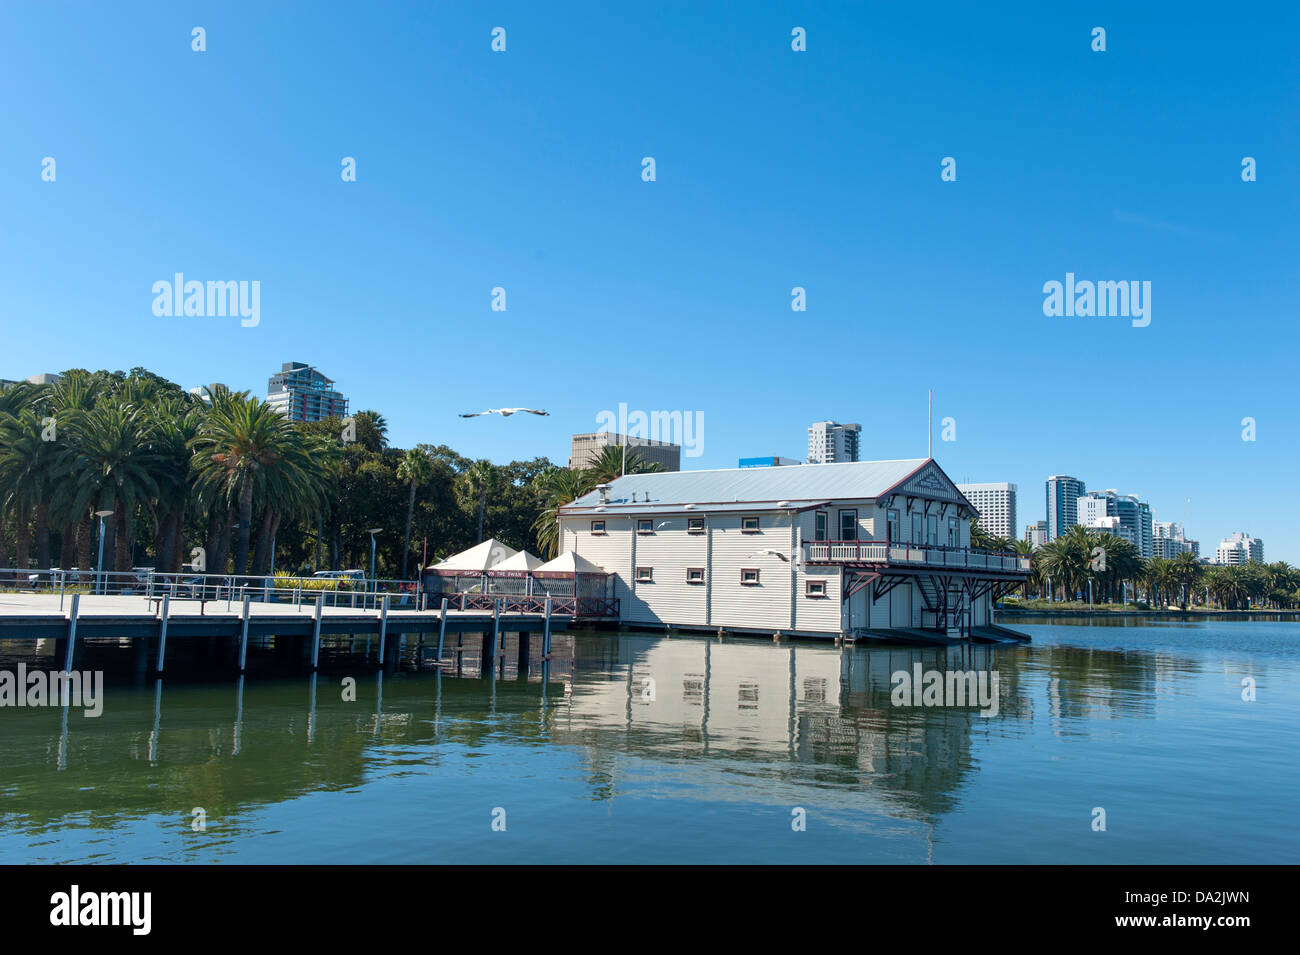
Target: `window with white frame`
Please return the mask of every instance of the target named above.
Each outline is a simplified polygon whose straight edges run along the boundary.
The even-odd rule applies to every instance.
[[[759,585],[759,569],[755,568],[742,568],[740,576],[740,584],[747,586],[755,586]]]
[[[758,516],[746,516],[741,518],[741,529],[743,533],[759,533],[760,529]]]
[[[805,591],[806,597],[813,598],[824,598],[827,596],[826,591],[826,580],[819,580],[810,579],[806,580],[806,587]]]
[[[705,570],[701,567],[691,567],[686,569],[686,582],[689,584],[703,584],[705,581]]]
[[[591,523],[590,533],[594,535],[602,535],[606,533],[605,520],[593,520]]]
[[[654,531],[653,519],[638,519],[637,524],[637,534],[652,534]]]
[[[636,567],[636,582],[643,583],[653,582],[653,568],[646,566]]]
[[[703,517],[692,517],[687,519],[687,532],[693,534],[701,534],[705,533],[705,522]]]

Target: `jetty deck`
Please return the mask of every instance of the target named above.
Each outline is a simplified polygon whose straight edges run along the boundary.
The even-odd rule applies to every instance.
[[[0,639],[55,639],[59,642],[64,669],[71,670],[77,641],[100,638],[157,640],[157,671],[163,671],[167,640],[194,638],[231,638],[238,642],[239,670],[244,670],[248,639],[268,636],[309,638],[311,667],[317,666],[321,636],[340,635],[379,638],[381,660],[387,635],[437,635],[439,651],[447,634],[479,633],[491,636],[495,646],[507,633],[542,634],[542,653],[548,653],[552,631],[566,629],[573,616],[554,612],[548,599],[541,613],[503,610],[510,605],[504,599],[490,610],[454,610],[443,603],[435,610],[391,606],[387,595],[375,601],[375,607],[331,606],[320,600],[293,603],[255,600],[252,595],[206,600],[173,597],[169,595],[0,593]]]

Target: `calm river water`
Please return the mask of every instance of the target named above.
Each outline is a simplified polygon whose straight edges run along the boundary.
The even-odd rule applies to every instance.
[[[466,653],[460,674],[406,669],[385,675],[334,648],[317,677],[283,672],[283,653],[251,650],[252,671],[245,679],[203,677],[225,663],[183,658],[161,683],[137,675],[132,650],[116,646],[86,646],[77,667],[105,669],[108,683],[101,717],[53,708],[0,708],[0,862],[442,863],[446,862],[1293,863],[1299,860],[1297,728],[1300,724],[1300,623],[1255,620],[1226,622],[1012,622],[1034,636],[1031,646],[947,650],[596,633],[558,637],[545,683],[537,665],[479,677],[476,654]],[[891,675],[920,663],[924,670],[994,670],[999,676],[998,713],[985,717],[974,707],[893,706]],[[0,670],[53,665],[53,648],[0,640]],[[355,701],[343,699],[346,677],[356,678]],[[1254,681],[1255,701],[1242,700],[1244,677]],[[1105,811],[1105,831],[1094,831],[1097,808]]]

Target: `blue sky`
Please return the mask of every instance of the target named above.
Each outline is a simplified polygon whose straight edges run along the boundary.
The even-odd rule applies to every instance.
[[[935,390],[935,456],[955,480],[1017,482],[1021,525],[1044,516],[1044,477],[1061,472],[1149,499],[1159,519],[1186,519],[1205,552],[1234,529],[1264,537],[1267,558],[1297,561],[1295,367],[1298,8],[1290,4],[1241,5],[1064,3],[1039,5],[678,3],[662,4],[9,3],[0,10],[0,311],[4,328],[0,378],[73,367],[147,367],[187,386],[216,380],[261,394],[283,360],[315,363],[360,407],[383,412],[395,444],[440,443],[499,462],[542,455],[564,462],[571,432],[593,430],[603,409],[682,410],[703,416],[703,453],[686,467],[725,467],[750,454],[806,455],[806,425],[820,418],[862,422],[864,458],[923,456],[927,389]],[[261,281],[261,324],[244,329],[237,319],[154,317],[151,284],[181,271],[190,279]],[[1042,284],[1076,277],[1152,282],[1152,320],[1044,317]],[[552,417],[458,419],[457,412],[506,405],[545,407]],[[340,180],[341,157],[357,158],[357,183]],[[1242,157],[1256,157],[1259,181],[1241,182]],[[940,181],[942,157],[957,159],[957,182]],[[792,287],[807,289],[807,312],[791,312]],[[190,50],[192,27],[206,28],[207,52]],[[1107,29],[1107,52],[1090,49],[1092,27]],[[657,181],[641,181],[641,157],[655,157]],[[807,52],[790,50],[794,26],[807,29]],[[507,29],[506,53],[489,49],[495,26]],[[56,158],[57,181],[41,181],[43,157]],[[495,286],[506,288],[507,311],[489,309]],[[956,441],[940,441],[942,418],[956,419]],[[1257,441],[1240,439],[1245,416],[1257,419]]]

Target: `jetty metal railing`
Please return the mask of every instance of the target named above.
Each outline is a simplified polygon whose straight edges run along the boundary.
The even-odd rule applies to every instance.
[[[323,606],[374,610],[379,608],[387,596],[390,610],[424,610],[428,601],[422,582],[384,579],[327,578],[221,574],[166,573],[145,569],[124,572],[53,568],[45,569],[0,568],[0,591],[59,594],[61,608],[64,596],[75,594],[137,596],[152,602],[166,596],[174,600],[224,601],[230,605],[246,596],[252,601],[314,606],[317,592],[322,594]]]
[[[904,567],[931,567],[987,570],[1028,575],[1033,567],[1031,557],[1010,552],[993,551],[933,544],[881,541],[816,541],[803,543],[805,561],[812,563],[857,563]]]
[[[143,570],[127,572],[0,568],[0,591],[57,594],[61,611],[66,597],[78,594],[143,597],[147,609],[155,610],[162,599],[225,603],[228,609],[237,609],[245,599],[257,603],[288,604],[308,611],[315,607],[318,593],[323,607],[374,610],[385,608],[388,612],[437,610],[445,598],[450,610],[537,614],[546,613],[548,600],[554,614],[607,618],[619,616],[619,599],[602,593],[574,593],[574,581],[567,581],[567,593],[557,587],[512,593],[480,592],[450,593],[426,590],[422,581],[328,579],[257,575],[177,574]]]

